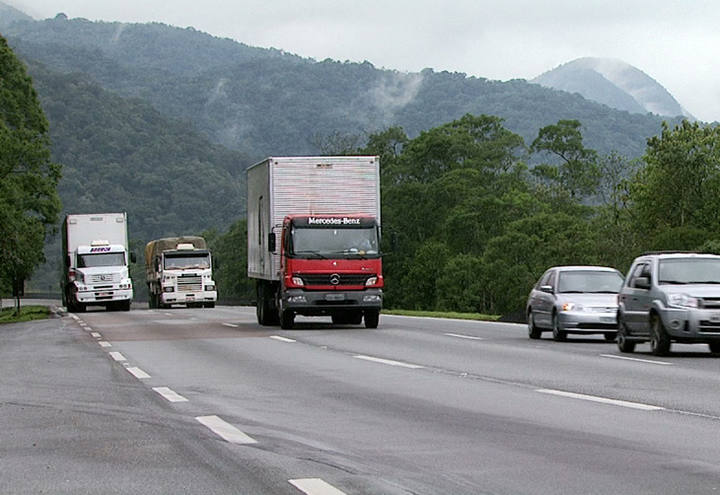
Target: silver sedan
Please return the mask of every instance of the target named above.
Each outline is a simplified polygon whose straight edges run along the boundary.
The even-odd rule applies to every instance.
[[[609,267],[593,266],[557,266],[547,270],[530,292],[526,308],[529,337],[533,339],[539,339],[544,331],[552,331],[554,340],[561,341],[566,339],[568,334],[603,334],[606,340],[613,341],[617,334],[617,295],[622,285],[624,277],[618,270]]]

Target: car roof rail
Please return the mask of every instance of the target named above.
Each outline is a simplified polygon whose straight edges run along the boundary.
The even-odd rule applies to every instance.
[[[706,251],[682,250],[658,250],[656,251],[652,251],[644,252],[641,256],[655,255],[672,254],[699,254],[712,255],[716,255],[718,254]]]

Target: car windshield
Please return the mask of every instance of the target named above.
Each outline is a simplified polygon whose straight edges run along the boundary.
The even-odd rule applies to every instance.
[[[584,271],[575,270],[562,272],[559,274],[558,292],[563,293],[619,293],[623,281],[623,276],[617,272],[607,271],[592,271],[588,270]]]
[[[78,256],[78,268],[114,266],[125,266],[125,254],[121,252],[118,253],[83,254]]]
[[[194,255],[187,254],[179,255],[166,255],[164,259],[164,269],[186,269],[190,268],[201,269],[205,269],[210,267],[210,261],[208,253],[201,253]]]
[[[311,228],[293,227],[291,232],[292,246],[292,255],[298,257],[340,258],[345,257],[377,257],[379,253],[377,229],[373,226],[359,228],[355,227],[349,228],[340,228],[336,227],[330,228]]]
[[[679,259],[664,259],[659,262],[658,284],[720,284],[720,258],[681,258]]]

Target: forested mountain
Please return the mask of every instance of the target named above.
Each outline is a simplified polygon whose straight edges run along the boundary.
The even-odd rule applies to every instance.
[[[96,22],[59,16],[52,20],[15,22],[5,32],[13,46],[25,60],[38,60],[54,71],[84,73],[104,87],[124,95],[143,98],[164,114],[187,120],[215,142],[245,152],[254,160],[270,154],[302,154],[319,152],[318,139],[333,134],[365,136],[392,125],[402,126],[411,137],[468,113],[495,115],[503,118],[508,129],[521,135],[528,144],[535,138],[538,129],[561,119],[577,119],[583,123],[587,144],[601,152],[617,151],[626,156],[641,156],[647,138],[659,133],[661,117],[617,111],[574,95],[518,80],[502,82],[428,69],[416,74],[376,69],[373,64],[307,60],[278,50],[253,48],[231,40],[213,37],[190,28],[182,29],[160,24],[131,24]]]
[[[8,26],[16,21],[32,21],[31,17],[16,9],[0,2],[0,30]]]
[[[692,118],[663,86],[642,71],[624,62],[614,59],[586,57],[571,61],[542,74],[531,81],[548,87],[579,94],[590,100],[605,104],[613,108],[634,113],[652,113],[663,116],[684,116]]]

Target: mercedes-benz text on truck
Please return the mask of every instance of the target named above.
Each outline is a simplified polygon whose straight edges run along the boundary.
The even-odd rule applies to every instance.
[[[212,257],[204,238],[196,236],[166,238],[150,241],[145,248],[146,275],[149,297],[149,307],[154,308],[167,308],[174,304],[183,304],[189,307],[214,307],[217,300],[217,288],[212,276]]]
[[[360,324],[363,320],[367,328],[377,328],[383,297],[383,281],[380,247],[380,199],[378,158],[374,156],[336,156],[332,157],[271,157],[247,169],[248,195],[248,276],[256,280],[258,322],[263,325],[279,324],[283,328],[292,328],[296,315],[332,317],[334,324]]]
[[[127,213],[102,213],[100,214],[71,214],[66,216],[62,227],[63,279],[61,284],[63,303],[69,311],[82,312],[90,305],[103,305],[109,310],[115,309],[128,311],[133,297],[133,289],[128,268],[128,261],[134,261],[134,257],[128,250]]]

